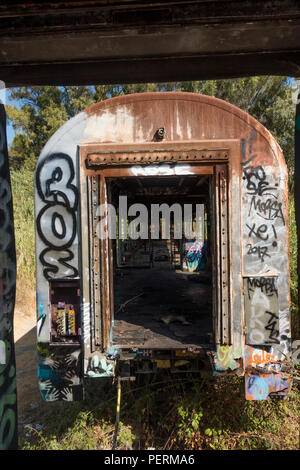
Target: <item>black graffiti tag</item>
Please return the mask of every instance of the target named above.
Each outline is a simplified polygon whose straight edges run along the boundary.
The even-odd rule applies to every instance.
[[[257,195],[261,196],[265,194],[273,194],[268,192],[278,188],[275,187],[271,187],[266,180],[266,175],[264,170],[262,166],[249,166],[245,168],[244,167],[243,172],[244,176],[243,177],[247,182],[246,187],[248,194],[253,195]]]
[[[271,277],[265,277],[261,276],[263,277],[252,277],[247,278],[247,286],[248,294],[249,298],[256,288],[260,289],[261,293],[262,293],[268,296],[278,295],[275,278]]]
[[[265,327],[266,330],[270,332],[269,335],[269,341],[266,342],[269,343],[274,344],[279,344],[280,342],[278,338],[279,336],[279,330],[276,328],[278,324],[279,316],[274,313],[267,311],[266,310],[266,314],[270,315],[269,321]]]
[[[278,202],[275,198],[269,198],[264,201],[260,198],[253,196],[251,200],[250,205],[248,216],[252,216],[251,215],[253,211],[258,215],[268,221],[277,219],[281,219],[282,222],[285,226],[285,221],[282,209],[282,203]]]
[[[71,248],[76,236],[76,214],[78,202],[78,192],[76,187],[73,183],[75,173],[72,159],[67,154],[57,153],[49,156],[38,165],[36,175],[36,183],[37,191],[40,197],[45,204],[39,212],[36,220],[38,233],[40,238],[47,247],[40,253],[39,258],[44,268],[44,275],[46,279],[57,277],[78,277],[78,270],[70,263],[75,256]]]
[[[251,228],[247,223],[246,226],[249,230],[248,237],[250,237],[253,235],[262,240],[267,241],[269,237],[269,235],[265,233],[268,231],[268,226],[265,224],[263,224],[259,226],[256,228],[256,223],[253,223]]]
[[[270,257],[270,255],[268,253],[268,247],[266,246],[252,246],[252,244],[247,244],[247,247],[249,247],[247,254],[251,255],[255,255],[256,254],[261,261],[262,262],[263,262],[265,257]]]

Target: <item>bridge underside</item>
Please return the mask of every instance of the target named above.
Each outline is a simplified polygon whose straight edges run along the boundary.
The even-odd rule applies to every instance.
[[[22,0],[3,1],[0,7],[0,78],[9,86],[34,85],[72,85],[106,83],[132,83],[158,81],[183,81],[271,74],[300,76],[300,5],[296,0],[248,0],[150,1],[121,0],[55,1],[44,2],[34,0],[26,4]]]

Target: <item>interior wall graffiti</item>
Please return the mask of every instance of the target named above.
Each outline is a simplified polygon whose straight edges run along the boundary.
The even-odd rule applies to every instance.
[[[16,263],[12,199],[8,161],[6,133],[6,118],[4,106],[0,102],[0,450],[17,448],[17,405],[16,382],[16,373],[13,332],[13,316],[15,300],[16,268]]]
[[[190,272],[197,271],[205,268],[207,260],[207,241],[200,241],[196,240],[191,242],[183,242],[183,268]]]

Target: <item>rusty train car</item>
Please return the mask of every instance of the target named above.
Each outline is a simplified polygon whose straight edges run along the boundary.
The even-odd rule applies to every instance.
[[[287,183],[287,169],[281,149],[267,129],[245,112],[222,100],[192,93],[163,92],[129,95],[106,100],[89,107],[61,127],[49,140],[38,159],[35,176],[36,258],[37,262],[37,329],[39,386],[44,400],[79,400],[83,398],[85,381],[116,376],[134,377],[138,374],[153,373],[160,368],[169,368],[173,373],[226,374],[244,375],[246,399],[253,400],[284,398],[292,385],[285,359],[290,350],[289,249]],[[171,217],[169,234],[163,233],[166,220],[162,210],[156,220],[149,219],[153,209],[162,205],[179,208],[179,218],[184,225],[184,215],[180,212],[187,204],[191,209],[192,226],[201,227],[192,237],[177,237],[175,223]],[[108,233],[110,207],[115,209],[115,237],[99,236],[99,223]],[[147,219],[135,221],[141,207],[147,208]],[[130,231],[138,226],[140,236],[130,236]],[[121,211],[119,202],[127,200],[126,210]]]

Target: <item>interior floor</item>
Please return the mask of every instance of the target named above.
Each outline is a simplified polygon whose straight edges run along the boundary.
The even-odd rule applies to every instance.
[[[149,268],[127,268],[117,269],[114,282],[115,299],[113,337],[113,343],[122,348],[136,347],[148,349],[174,349],[199,347],[209,345],[212,341],[213,333],[212,312],[212,294],[211,277],[209,271],[193,272],[188,272],[173,269],[169,262],[160,262]]]

